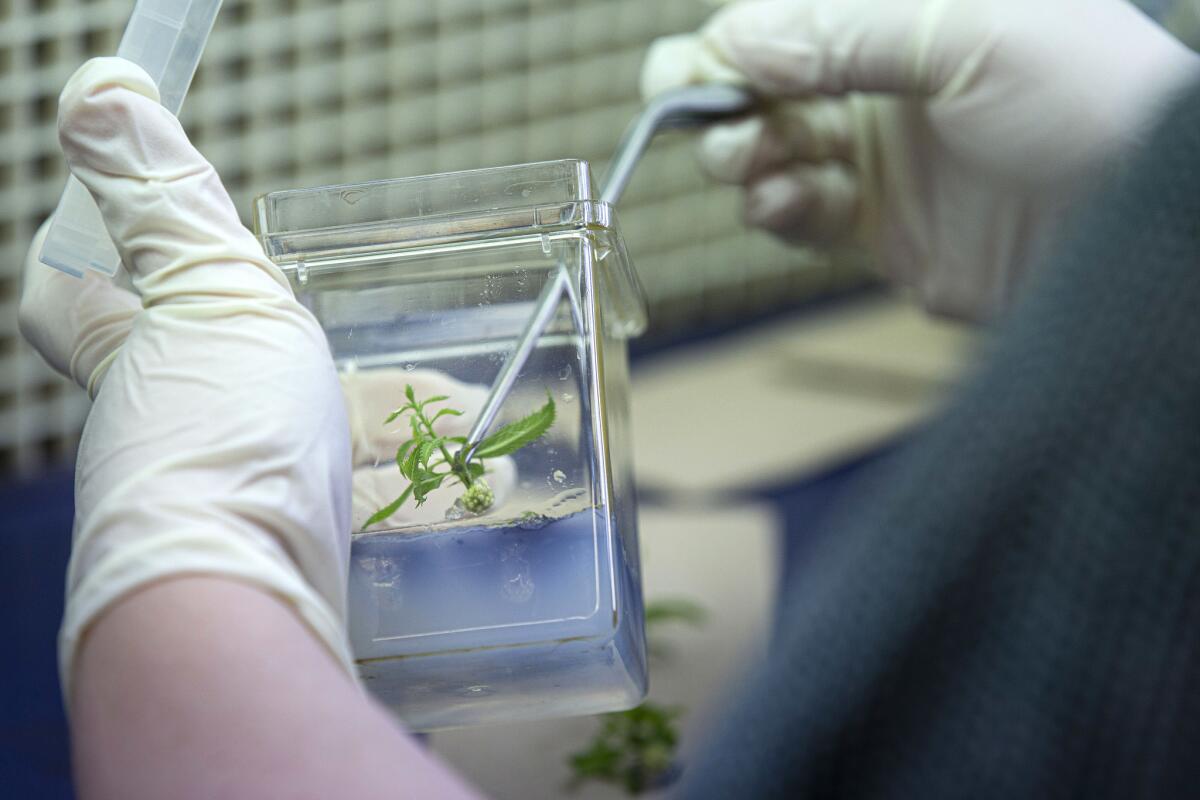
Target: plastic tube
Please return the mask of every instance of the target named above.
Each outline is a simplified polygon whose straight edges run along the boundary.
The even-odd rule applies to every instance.
[[[179,112],[220,7],[222,0],[138,0],[123,35],[117,55],[141,66],[154,80],[159,89],[162,105],[175,115]],[[120,260],[105,227],[99,210],[87,189],[76,178],[70,177],[61,198],[39,257],[42,262],[80,278],[88,267],[112,276],[119,266]]]

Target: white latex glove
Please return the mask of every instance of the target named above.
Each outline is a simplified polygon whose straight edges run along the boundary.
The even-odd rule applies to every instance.
[[[137,289],[150,288],[145,314],[141,298],[93,272],[78,280],[37,262],[48,223],[39,230],[26,258],[20,310],[21,331],[53,368],[74,379],[96,399],[78,455],[76,539],[61,643],[64,687],[79,637],[106,606],[138,587],[173,574],[225,574],[260,586],[287,599],[347,669],[351,670],[343,626],[350,520],[357,526],[400,493],[406,484],[392,458],[408,427],[382,425],[411,383],[419,396],[448,395],[466,414],[435,423],[441,435],[464,435],[488,391],[437,372],[382,369],[340,375],[343,410],[324,337],[238,219],[211,166],[190,146],[175,120],[147,98],[157,97],[149,80],[134,64],[101,58],[81,68],[64,90],[62,139],[73,169],[96,195]],[[439,520],[458,494],[449,486],[434,493],[420,510],[409,504],[386,521],[390,525]],[[490,460],[487,478],[500,504],[516,484],[513,461],[505,458]],[[352,517],[345,497],[353,465]]]
[[[89,61],[69,80],[60,100],[60,139],[72,171],[93,193],[140,298],[95,275],[72,279],[35,262],[42,236],[34,242],[27,264],[20,314],[22,331],[52,365],[75,378],[96,398],[81,439],[76,470],[76,520],[59,654],[64,690],[69,686],[76,650],[89,625],[115,601],[151,583],[187,573],[225,576],[266,589],[285,600],[351,676],[354,672],[345,629],[351,461],[348,427],[342,396],[323,332],[239,219],[215,172],[188,141],[177,120],[157,104],[157,89],[142,69],[112,58]]]
[[[751,86],[770,102],[765,113],[709,130],[701,142],[701,161],[714,178],[745,186],[745,220],[791,241],[826,243],[857,234],[874,246],[880,269],[894,281],[915,287],[929,309],[966,317],[984,317],[1006,304],[1021,273],[1056,231],[1065,212],[1096,178],[1098,171],[1131,145],[1174,91],[1197,76],[1199,58],[1124,0],[745,0],[721,9],[698,34],[661,39],[652,46],[643,69],[643,92],[648,96],[685,83],[729,81]]]

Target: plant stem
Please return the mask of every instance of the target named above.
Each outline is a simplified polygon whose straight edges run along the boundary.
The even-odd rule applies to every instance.
[[[447,465],[464,486],[469,489],[473,485],[473,481],[465,465],[459,465],[455,459],[449,453],[444,444],[439,444],[439,449]],[[419,421],[425,428],[430,438],[437,438],[437,434],[433,431],[432,425],[420,407],[415,406],[414,411]]]

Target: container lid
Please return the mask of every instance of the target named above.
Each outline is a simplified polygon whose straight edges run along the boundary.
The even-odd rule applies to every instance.
[[[541,232],[584,225],[612,227],[612,207],[594,200],[588,162],[576,158],[370,182],[271,192],[255,199],[254,226],[268,256],[282,264],[304,258],[437,243]]]

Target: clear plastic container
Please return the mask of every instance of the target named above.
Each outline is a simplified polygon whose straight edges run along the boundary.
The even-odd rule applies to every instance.
[[[404,403],[405,375],[442,374],[483,389],[491,384],[530,316],[544,284],[565,269],[571,287],[519,375],[496,424],[525,415],[553,396],[558,417],[547,435],[512,455],[510,491],[482,516],[446,520],[441,506],[423,521],[352,535],[349,620],[352,642],[365,684],[417,730],[602,712],[635,706],[645,694],[647,678],[635,502],[629,451],[627,341],[645,326],[644,302],[609,205],[594,201],[587,162],[565,160],[387,181],[271,193],[256,200],[255,225],[267,253],[286,272],[298,296],[323,325],[339,370],[384,370],[395,379],[395,407]]]

